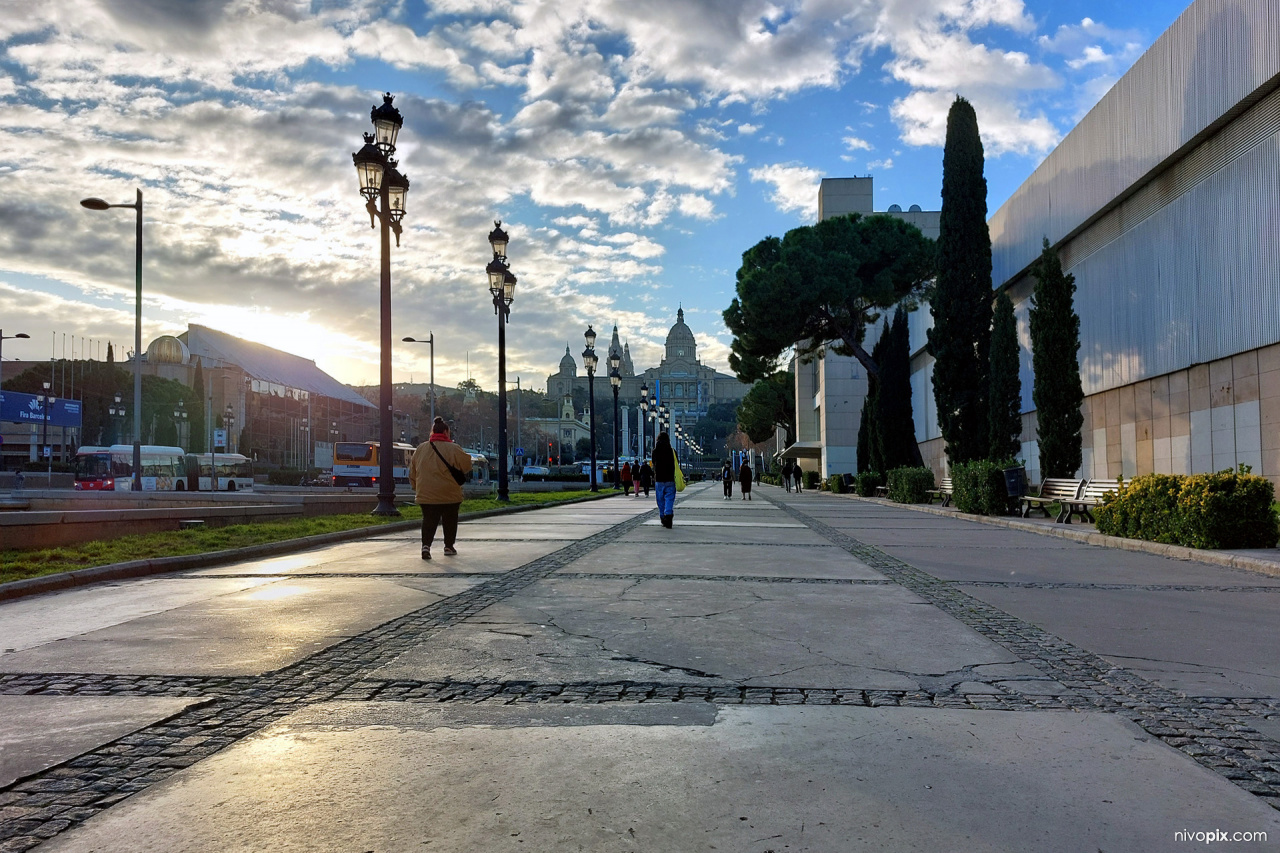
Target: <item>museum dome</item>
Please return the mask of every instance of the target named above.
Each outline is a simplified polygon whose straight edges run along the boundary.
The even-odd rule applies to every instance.
[[[684,315],[681,307],[677,314],[677,321],[670,329],[665,342],[667,358],[678,357],[695,358],[696,342],[692,332],[684,321]]]
[[[577,366],[576,362],[570,353],[570,349],[566,345],[566,352],[560,363],[560,372],[565,373],[576,374],[577,370]]]
[[[190,360],[190,353],[188,348],[182,341],[175,337],[166,335],[153,340],[146,350],[146,359],[148,363],[187,364]]]

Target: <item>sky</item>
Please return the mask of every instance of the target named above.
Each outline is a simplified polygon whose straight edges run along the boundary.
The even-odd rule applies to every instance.
[[[3,342],[5,361],[105,354],[106,340],[128,351],[134,339],[134,211],[84,209],[82,197],[128,204],[144,192],[143,344],[199,323],[303,356],[345,383],[377,384],[379,357],[379,249],[351,161],[386,90],[405,119],[395,155],[410,183],[401,247],[392,247],[394,380],[423,382],[428,376],[428,348],[399,341],[434,333],[436,382],[452,386],[471,376],[486,390],[496,390],[497,328],[484,268],[492,256],[486,237],[498,218],[510,235],[509,262],[518,284],[507,333],[508,376],[540,389],[568,346],[579,360],[588,323],[607,339],[616,323],[638,369],[657,364],[678,306],[697,338],[702,362],[726,371],[729,342],[720,314],[732,299],[741,253],[762,239],[814,221],[821,177],[874,176],[875,206],[939,208],[946,110],[958,94],[974,103],[984,144],[991,213],[1185,8],[1183,0],[1122,3],[1087,0],[423,0],[82,0],[48,3],[0,0],[0,333],[32,336]]]

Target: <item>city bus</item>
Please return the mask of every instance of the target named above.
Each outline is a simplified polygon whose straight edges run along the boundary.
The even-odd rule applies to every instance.
[[[210,491],[213,474],[212,467],[216,465],[217,491],[229,491],[252,490],[254,483],[251,460],[241,454],[233,453],[202,453],[200,454],[187,454],[186,460],[189,482],[198,484],[198,488],[203,491]]]
[[[132,490],[133,446],[118,444],[110,446],[83,446],[78,449],[75,461],[75,489],[90,491],[128,491]],[[168,446],[141,445],[141,491],[187,491],[190,485],[183,448]]]
[[[333,486],[375,486],[380,473],[380,443],[375,441],[360,442],[337,442],[334,446],[332,481]],[[415,448],[409,444],[393,442],[393,478],[396,483],[408,483],[409,463]]]

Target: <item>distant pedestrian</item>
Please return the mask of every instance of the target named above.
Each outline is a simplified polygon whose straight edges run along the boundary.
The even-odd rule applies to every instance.
[[[663,432],[658,435],[653,452],[653,468],[656,498],[662,525],[670,530],[673,526],[674,503],[676,491],[675,470],[677,463],[668,432]]]
[[[20,492],[23,490],[25,483],[25,476],[23,470],[20,468],[15,468],[14,473],[14,492]]]
[[[781,475],[785,489],[790,494],[792,485],[792,480],[794,472],[793,463],[791,459],[787,459],[783,465],[781,471]]]
[[[421,559],[431,560],[431,548],[438,525],[443,527],[444,551],[445,556],[456,556],[455,546],[460,505],[463,499],[462,486],[472,466],[471,455],[460,446],[451,441],[449,427],[442,417],[434,420],[430,438],[416,448],[410,461],[409,480],[422,511],[422,530]]]
[[[647,460],[640,467],[636,491],[638,496],[640,488],[643,488],[645,497],[650,496],[650,490],[653,484],[653,470]]]
[[[629,462],[624,462],[620,471],[620,481],[625,495],[630,496],[633,482],[633,475],[631,466]]]
[[[739,481],[743,500],[751,500],[751,495],[753,480],[753,472],[749,463],[745,459],[739,470]]]
[[[727,459],[723,464],[720,474],[720,478],[723,484],[724,500],[730,500],[732,495],[732,487],[734,476],[730,466],[730,463]]]
[[[798,462],[793,466],[793,482],[795,493],[800,494],[802,491],[802,484],[804,472]]]
[[[763,466],[763,458],[761,464],[757,466],[754,471],[754,479],[755,485],[759,485],[760,483]]]

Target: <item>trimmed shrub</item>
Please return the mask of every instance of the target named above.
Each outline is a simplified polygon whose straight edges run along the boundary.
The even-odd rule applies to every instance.
[[[846,489],[844,484],[843,475],[837,474],[827,476],[825,488],[833,493],[845,493]]]
[[[926,503],[931,501],[928,491],[935,487],[934,475],[931,469],[924,467],[903,467],[889,471],[887,476],[888,496],[890,500],[900,503]]]
[[[814,471],[804,471],[804,485],[806,489],[814,490],[818,490],[820,485],[820,476],[818,472]]]
[[[960,463],[952,466],[953,502],[960,512],[984,515],[1002,515],[1007,511],[1008,501],[1004,476],[1004,464],[986,460],[977,460],[967,463]]]
[[[296,486],[302,482],[305,476],[304,472],[298,469],[284,468],[267,471],[267,483],[271,485]]]
[[[856,474],[855,488],[858,495],[864,497],[874,497],[876,488],[885,484],[883,475],[875,471],[864,471]]]
[[[1105,496],[1103,505],[1094,511],[1098,531],[1106,534],[1204,549],[1273,548],[1280,539],[1280,521],[1273,506],[1274,488],[1266,478],[1250,474],[1250,466],[1240,465],[1236,471],[1226,470],[1213,474],[1185,475],[1146,475],[1120,485],[1119,492]]]

